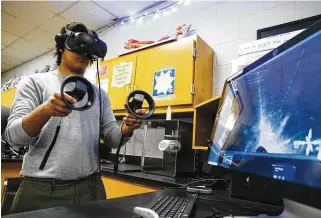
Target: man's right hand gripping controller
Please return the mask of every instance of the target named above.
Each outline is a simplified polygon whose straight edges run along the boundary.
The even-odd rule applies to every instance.
[[[72,111],[65,103],[62,99],[61,94],[59,93],[54,93],[54,95],[48,100],[44,106],[44,111],[48,116],[53,117],[65,117],[69,115]],[[77,102],[74,98],[69,95],[65,93],[64,95],[66,100],[67,100],[71,103],[74,104]]]

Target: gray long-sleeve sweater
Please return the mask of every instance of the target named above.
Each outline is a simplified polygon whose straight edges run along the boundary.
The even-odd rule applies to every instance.
[[[22,126],[22,119],[40,105],[45,103],[55,92],[60,93],[61,84],[64,78],[56,71],[46,73],[31,75],[21,80],[17,88],[14,101],[8,121],[8,125],[5,134],[8,143],[15,147],[29,146],[29,150],[24,157],[22,166],[21,175],[25,176],[41,178],[52,178],[64,180],[70,180],[85,177],[97,171],[98,154],[99,114],[99,99],[97,86],[94,86],[96,90],[96,100],[93,106],[89,110],[83,111],[74,111],[66,117],[51,117],[38,136],[34,137],[30,137],[25,131]],[[109,147],[116,148],[120,142],[121,136],[121,128],[117,123],[112,111],[111,104],[106,92],[102,90],[102,116],[101,137]],[[57,127],[59,124],[61,118],[61,128],[55,144],[44,169],[39,171],[40,164],[43,159],[45,154],[53,139]],[[129,140],[125,137],[124,144]]]

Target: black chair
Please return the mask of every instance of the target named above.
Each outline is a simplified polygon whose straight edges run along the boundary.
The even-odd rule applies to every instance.
[[[8,119],[10,112],[10,108],[9,108],[5,106],[1,105],[1,136],[4,133],[5,129],[7,126]]]
[[[21,183],[21,178],[6,178],[4,184],[4,189],[2,195],[1,215],[2,216],[9,214],[10,212],[11,207],[14,200],[15,195],[18,190]]]
[[[7,141],[6,143],[5,136],[3,134],[7,126],[8,119],[10,112],[10,108],[6,107],[1,105],[1,136],[2,134],[1,143],[1,153],[5,153],[5,150],[7,146]]]

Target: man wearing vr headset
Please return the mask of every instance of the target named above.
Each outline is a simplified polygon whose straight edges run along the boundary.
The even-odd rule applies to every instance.
[[[92,63],[94,58],[90,53],[80,54],[81,48],[75,44],[70,36],[75,33],[83,32],[98,38],[97,34],[89,29],[82,23],[69,23],[56,37],[56,62],[59,67],[56,71],[28,76],[19,83],[5,134],[8,141],[12,146],[20,147],[29,145],[29,150],[24,157],[21,173],[23,180],[15,197],[11,211],[13,213],[52,207],[83,203],[102,199],[106,199],[106,193],[101,179],[97,173],[98,167],[98,157],[97,153],[99,133],[99,100],[98,95],[93,106],[85,111],[71,111],[63,100],[60,91],[63,80],[68,76],[75,75],[83,77],[88,65]],[[122,126],[118,125],[113,114],[110,102],[106,92],[101,91],[102,103],[102,114],[101,137],[109,147],[114,148],[118,146],[123,135],[125,144],[134,131],[141,126],[142,120],[130,114],[124,117]],[[42,171],[39,167],[44,158],[45,154],[53,140],[57,126],[60,126],[60,131],[50,155]],[[73,104],[77,101],[65,93],[65,99]],[[144,110],[139,110],[137,114],[144,114]]]

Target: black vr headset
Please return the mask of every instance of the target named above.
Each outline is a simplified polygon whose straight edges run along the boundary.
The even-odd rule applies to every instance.
[[[62,28],[60,34],[55,35],[55,40],[57,44],[57,47],[62,48],[64,47],[70,51],[87,57],[91,60],[96,60],[99,58],[104,58],[107,52],[107,47],[106,43],[99,39],[97,34],[93,31],[87,28],[84,24],[80,23],[72,23],[68,30],[65,26]],[[88,32],[74,32],[70,30],[77,25],[82,25]]]

